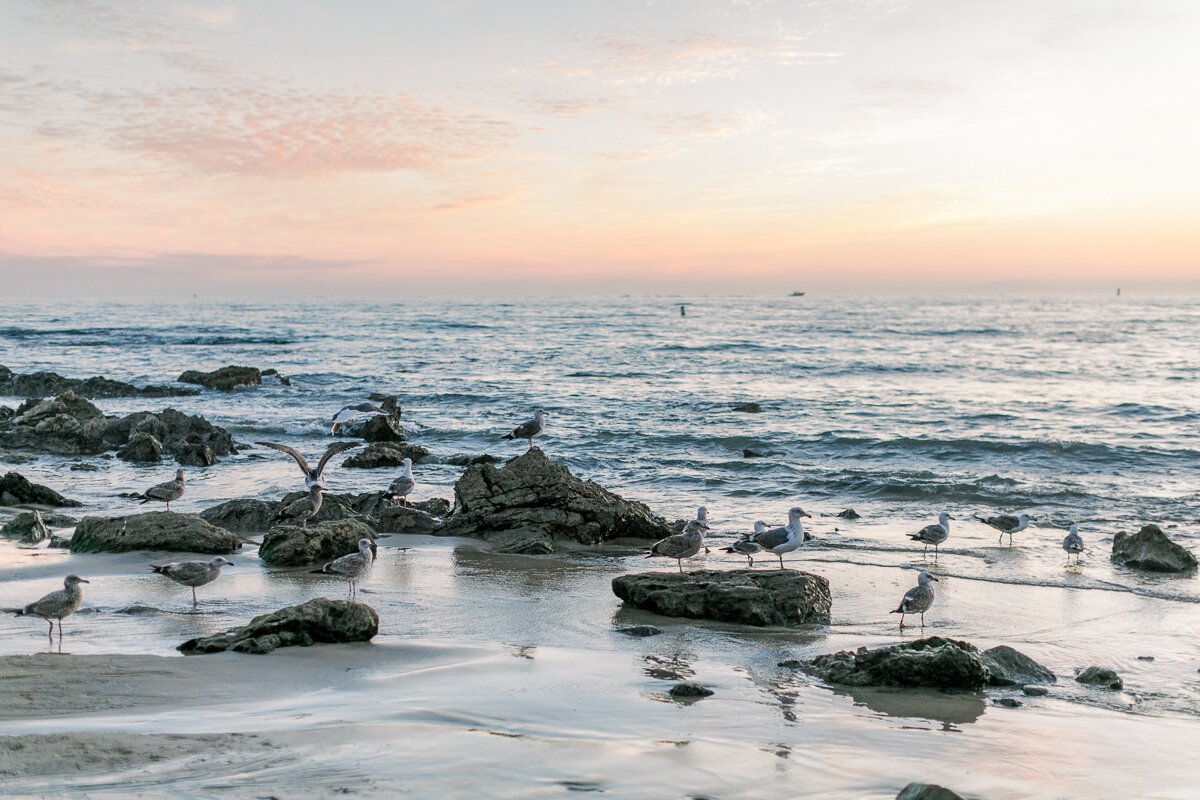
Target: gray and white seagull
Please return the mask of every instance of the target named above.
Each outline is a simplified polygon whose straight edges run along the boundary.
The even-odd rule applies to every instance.
[[[1062,547],[1068,556],[1067,563],[1070,564],[1070,558],[1073,553],[1076,557],[1076,564],[1078,564],[1078,559],[1079,555],[1084,549],[1084,543],[1082,538],[1078,531],[1078,527],[1077,523],[1071,523],[1068,534],[1062,541]]]
[[[355,581],[369,569],[377,556],[377,546],[371,539],[363,537],[358,541],[358,551],[340,557],[325,564],[321,569],[309,571],[313,574],[335,575],[348,580],[351,598],[356,594]]]
[[[360,418],[381,415],[385,416],[389,413],[380,407],[368,402],[342,407],[332,418],[331,436],[339,433],[343,425]]]
[[[408,505],[407,496],[414,490],[416,482],[413,474],[411,458],[405,457],[402,461],[403,473],[392,482],[382,498],[386,499],[401,498],[404,505]]]
[[[1008,534],[1011,546],[1013,534],[1025,530],[1031,522],[1029,515],[1023,513],[1018,515],[1002,514],[990,517],[975,515],[978,520],[1001,532],[998,541],[1002,541],[1004,534]]]
[[[534,411],[533,416],[530,420],[525,421],[503,437],[504,440],[509,440],[524,439],[528,441],[530,450],[533,450],[533,437],[541,433],[544,428],[545,419],[548,415],[543,409],[539,408]]]
[[[177,583],[191,588],[193,599],[193,606],[197,606],[196,588],[212,582],[218,577],[222,566],[232,566],[234,563],[218,556],[208,561],[192,561],[171,563],[160,565],[149,564],[152,571],[164,576]]]
[[[788,513],[789,521],[786,526],[757,532],[748,536],[748,540],[779,556],[779,569],[784,569],[783,554],[796,550],[804,545],[806,539],[801,518],[812,516],[800,507],[792,507]]]
[[[176,500],[184,494],[185,486],[184,470],[178,469],[174,480],[158,484],[152,487],[139,496],[142,504],[153,501],[166,502],[166,510],[170,512],[169,503]]]
[[[300,498],[282,507],[270,521],[275,522],[299,522],[303,530],[307,531],[307,520],[317,515],[323,505],[323,494],[326,490],[319,485],[313,485],[309,490],[308,496]]]
[[[258,441],[257,444],[289,455],[296,461],[305,477],[305,487],[310,490],[315,486],[325,487],[323,472],[330,459],[334,456],[352,449],[362,446],[363,442],[338,442],[328,446],[315,467],[310,467],[304,456],[293,447],[277,443]]]
[[[676,559],[678,568],[682,573],[682,559],[692,557],[698,554],[702,548],[707,554],[708,549],[704,544],[704,532],[709,528],[706,524],[697,520],[692,520],[687,523],[683,532],[665,538],[655,543],[646,558],[663,557]]]
[[[917,534],[908,534],[912,540],[925,544],[923,555],[927,554],[928,545],[932,544],[935,548],[935,562],[937,558],[938,546],[947,540],[950,530],[949,521],[954,518],[946,511],[939,514],[939,522],[922,528]]]
[[[934,591],[930,582],[939,582],[939,579],[922,570],[918,577],[918,586],[914,587],[906,592],[898,608],[890,613],[901,613],[900,628],[906,627],[904,623],[904,615],[911,613],[921,614],[921,627],[924,627],[923,615],[932,605],[935,598]]]
[[[59,638],[62,639],[62,620],[79,609],[83,599],[83,593],[80,584],[90,582],[72,573],[65,578],[63,589],[52,592],[20,609],[11,609],[11,613],[21,616],[35,616],[46,620],[49,624],[48,636],[53,637],[54,619],[59,621]]]

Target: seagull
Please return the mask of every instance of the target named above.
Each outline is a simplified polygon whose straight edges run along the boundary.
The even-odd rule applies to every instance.
[[[416,483],[412,469],[412,462],[411,458],[405,457],[402,462],[404,472],[392,482],[383,496],[384,499],[401,498],[404,504],[408,506],[407,496],[414,488]]]
[[[310,488],[308,497],[300,498],[281,508],[270,522],[288,521],[293,522],[300,522],[303,530],[307,531],[307,520],[315,516],[320,511],[323,500],[322,493],[326,490],[317,484]]]
[[[932,543],[935,547],[935,562],[937,557],[937,547],[948,539],[950,529],[949,522],[953,518],[948,512],[942,512],[939,516],[939,522],[922,528],[917,534],[909,534],[911,539],[926,544],[922,555],[927,554],[928,545]]]
[[[932,606],[935,596],[933,588],[929,581],[939,582],[939,579],[922,570],[918,577],[918,586],[912,588],[905,594],[898,608],[890,613],[901,613],[900,628],[906,627],[904,623],[904,616],[909,613],[917,613],[921,615],[921,627],[924,628],[923,614]]]
[[[54,620],[59,620],[59,638],[62,639],[62,620],[76,611],[82,605],[83,593],[79,584],[91,582],[71,573],[65,578],[64,589],[52,592],[20,609],[14,609],[10,611],[19,616],[38,616],[49,622],[49,636],[53,639]]]
[[[704,532],[709,529],[706,524],[693,519],[686,524],[684,532],[667,537],[655,543],[646,558],[665,557],[676,559],[679,570],[682,574],[682,559],[694,557],[703,549],[708,552],[703,540]]]
[[[158,484],[152,487],[139,496],[142,504],[152,501],[166,502],[166,511],[170,511],[169,504],[183,495],[185,486],[184,470],[178,469],[174,480]]]
[[[275,443],[258,441],[257,444],[270,448],[289,455],[294,458],[305,476],[305,488],[312,489],[314,485],[324,488],[325,484],[323,476],[323,472],[328,462],[332,457],[341,453],[361,446],[362,442],[340,442],[329,445],[319,460],[315,469],[310,467],[304,456],[295,449],[286,445]]]
[[[502,437],[505,440],[527,439],[529,443],[529,449],[533,450],[533,437],[543,431],[546,414],[544,410],[539,408],[534,411],[532,419],[528,420],[515,428],[512,432]]]
[[[1077,523],[1072,523],[1070,527],[1068,535],[1062,540],[1062,548],[1067,552],[1068,556],[1067,562],[1069,565],[1071,553],[1076,555],[1076,562],[1078,565],[1078,555],[1083,551],[1084,547],[1083,539],[1078,532],[1078,527]]]
[[[171,563],[160,565],[149,564],[152,571],[164,576],[181,585],[191,587],[193,598],[193,606],[197,605],[195,588],[213,582],[219,575],[222,566],[232,566],[233,562],[229,561],[222,557],[216,557],[206,562],[202,561],[194,561]]]
[[[999,541],[1003,540],[1003,534],[1008,533],[1011,546],[1012,542],[1012,534],[1022,531],[1029,526],[1031,519],[1027,514],[1021,514],[1017,516],[1002,514],[991,517],[986,517],[975,515],[977,519],[1001,532]]]
[[[346,423],[365,416],[377,416],[382,415],[386,416],[388,412],[381,408],[370,403],[365,402],[351,406],[345,406],[332,417],[331,435],[336,435]]]
[[[696,520],[700,522],[707,527],[708,524],[708,514],[706,506],[702,506],[697,508]]]
[[[729,547],[723,548],[723,552],[731,553],[746,556],[748,561],[748,568],[753,568],[753,555],[761,551],[763,547],[752,540],[752,535],[764,533],[769,529],[764,521],[756,521],[754,524],[754,530],[753,534],[744,534]]]
[[[363,537],[358,543],[358,551],[338,558],[325,564],[321,569],[309,571],[313,574],[324,574],[335,575],[348,579],[351,598],[356,594],[355,581],[365,573],[372,564],[377,555],[377,546],[371,539]]]
[[[748,536],[748,540],[774,553],[779,557],[780,570],[784,569],[782,554],[794,551],[802,546],[806,541],[801,518],[812,516],[799,507],[793,507],[788,511],[789,521],[787,526],[765,530],[759,532],[756,524],[755,533]]]

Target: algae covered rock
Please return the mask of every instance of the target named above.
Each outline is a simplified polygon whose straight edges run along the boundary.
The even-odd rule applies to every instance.
[[[982,652],[981,658],[990,671],[989,684],[996,686],[1022,686],[1032,684],[1049,684],[1057,681],[1054,673],[1029,657],[1009,646],[1001,645]]]
[[[1196,570],[1198,560],[1185,548],[1170,540],[1158,526],[1151,524],[1145,526],[1136,534],[1117,533],[1114,538],[1111,560],[1132,568],[1147,571],[1173,573],[1185,572]]]
[[[213,390],[228,392],[243,386],[256,386],[262,384],[262,373],[258,368],[232,365],[209,372],[203,372],[195,370],[189,370],[182,373],[177,380],[182,383],[200,385]]]
[[[310,646],[317,643],[369,642],[379,631],[379,615],[368,605],[354,601],[318,598],[296,606],[291,606],[253,619],[248,625],[230,630],[218,635],[188,640],[176,648],[186,655],[231,651],[254,654],[264,654],[285,646]]]
[[[925,687],[943,689],[979,690],[989,683],[990,673],[977,648],[967,642],[936,637],[929,637],[911,642],[872,649],[862,647],[855,651],[844,651],[819,656],[798,665],[830,683],[854,686]]]
[[[613,593],[630,606],[667,616],[714,620],[760,626],[791,626],[809,623],[829,623],[831,608],[831,597],[828,581],[823,577],[800,571],[733,570],[721,571],[704,570],[691,572],[650,572],[618,576],[612,580]]]
[[[1075,679],[1079,683],[1098,686],[1112,690],[1123,690],[1123,681],[1115,671],[1109,668],[1097,666],[1092,666],[1083,670]]]
[[[19,514],[0,529],[0,535],[18,540],[27,544],[36,544],[51,537],[50,531],[40,512],[35,510]]]
[[[363,538],[376,539],[376,533],[363,522],[349,519],[314,523],[310,522],[307,531],[296,525],[279,525],[272,528],[264,539],[259,551],[260,560],[271,566],[294,567],[320,564],[357,551],[359,540]]]
[[[405,458],[411,459],[413,463],[417,463],[428,455],[429,451],[425,448],[417,445],[394,441],[382,441],[373,443],[344,462],[343,466],[348,468],[373,469],[388,467],[401,467]]]
[[[45,486],[33,483],[17,472],[9,472],[0,478],[0,505],[8,506],[31,505],[54,507],[78,507],[83,505],[77,501],[66,498],[57,492]]]
[[[86,517],[79,523],[70,542],[70,552],[75,553],[117,553],[141,550],[217,554],[229,554],[240,548],[242,543],[239,537],[229,531],[213,526],[198,515],[161,511],[112,518]]]

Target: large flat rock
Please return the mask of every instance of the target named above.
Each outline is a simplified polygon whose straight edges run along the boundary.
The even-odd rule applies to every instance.
[[[368,642],[377,634],[379,629],[379,616],[371,607],[355,601],[318,598],[296,606],[291,606],[253,619],[248,625],[232,629],[218,635],[193,639],[183,643],[177,649],[187,655],[231,651],[254,654],[264,654],[285,646],[310,646],[316,643]]]
[[[112,518],[86,517],[79,523],[70,542],[70,552],[75,553],[117,553],[142,550],[215,554],[229,554],[240,548],[243,543],[237,535],[208,523],[197,515],[159,511]]]
[[[747,570],[719,571],[706,570],[693,572],[651,572],[626,575],[612,579],[613,592],[628,605],[667,616],[714,620],[761,626],[791,626],[809,623],[829,623],[831,608],[831,596],[828,581],[820,576],[796,570]]]

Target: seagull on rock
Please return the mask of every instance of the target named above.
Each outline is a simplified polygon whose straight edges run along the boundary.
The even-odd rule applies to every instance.
[[[1000,537],[998,541],[1002,541],[1004,534],[1008,533],[1011,546],[1012,542],[1012,535],[1017,532],[1023,531],[1029,526],[1031,519],[1027,514],[1023,513],[1017,516],[1006,514],[989,517],[976,515],[976,519],[1000,531]]]
[[[529,443],[529,450],[533,450],[533,437],[542,432],[547,414],[544,410],[537,408],[533,414],[533,418],[524,422],[518,426],[510,433],[501,438],[506,440],[526,439]]]
[[[310,574],[323,574],[339,576],[348,580],[351,598],[356,594],[355,581],[369,569],[377,556],[377,546],[371,539],[363,537],[358,543],[358,551],[338,558],[326,564],[318,570],[312,570]]]
[[[792,507],[788,513],[789,521],[786,526],[757,532],[748,536],[749,540],[763,549],[770,551],[778,556],[781,570],[785,568],[782,557],[784,553],[791,552],[803,546],[806,540],[801,518],[806,517],[811,518],[811,515],[799,507]]]
[[[221,567],[226,566],[232,566],[233,562],[229,561],[222,557],[216,557],[208,561],[194,561],[171,563],[160,565],[149,565],[152,571],[164,576],[181,585],[191,587],[193,598],[193,606],[197,606],[196,588],[212,582],[219,576]]]
[[[407,495],[411,493],[416,484],[412,469],[412,462],[411,458],[405,457],[402,462],[403,468],[403,473],[392,482],[387,491],[383,494],[384,499],[401,498],[404,504],[408,505]]]
[[[307,531],[307,520],[315,516],[322,508],[324,487],[315,485],[310,488],[308,496],[300,498],[281,508],[270,522],[283,522],[300,523],[303,530]]]
[[[331,435],[337,435],[345,424],[363,417],[380,416],[386,416],[388,412],[376,405],[365,402],[351,406],[345,406],[332,417]]]
[[[682,559],[696,556],[702,548],[707,553],[708,549],[704,544],[704,532],[709,529],[706,524],[696,520],[691,520],[686,524],[684,532],[667,537],[655,543],[646,558],[663,557],[676,559],[679,570],[682,574]]]
[[[1082,538],[1078,531],[1078,527],[1077,523],[1072,523],[1067,536],[1062,540],[1062,547],[1068,555],[1067,562],[1069,564],[1072,553],[1076,556],[1076,564],[1078,564],[1078,556],[1084,549],[1084,543]]]
[[[905,594],[898,608],[890,613],[901,613],[900,628],[906,627],[904,623],[904,615],[911,613],[921,614],[921,627],[924,627],[923,615],[933,604],[935,597],[934,591],[930,582],[939,582],[939,579],[922,570],[918,577],[918,586],[912,588]]]
[[[37,616],[49,622],[49,636],[53,639],[54,619],[59,621],[59,638],[62,639],[62,620],[79,609],[84,596],[79,584],[90,582],[72,573],[65,578],[63,589],[52,592],[20,609],[14,609],[10,612],[20,616]]]
[[[761,552],[763,548],[752,539],[753,535],[764,533],[769,529],[764,521],[755,521],[752,534],[742,534],[740,538],[731,545],[721,550],[725,552],[745,556],[748,561],[748,568],[753,568],[753,555]]]
[[[145,491],[140,497],[142,504],[153,501],[166,502],[166,511],[170,511],[169,505],[171,501],[178,500],[184,493],[185,485],[184,470],[178,469],[174,480],[158,484]]]
[[[323,473],[326,465],[333,456],[361,446],[362,442],[339,442],[329,445],[314,468],[310,467],[304,456],[297,450],[289,446],[277,443],[258,441],[259,445],[273,449],[291,456],[298,464],[305,477],[305,487],[310,490],[315,486],[325,487]]]
[[[935,562],[937,558],[937,550],[939,545],[947,540],[950,531],[949,520],[954,519],[948,512],[942,512],[939,516],[939,522],[925,527],[915,534],[909,534],[911,539],[925,544],[923,555],[927,554],[927,549],[930,544],[935,545]]]

